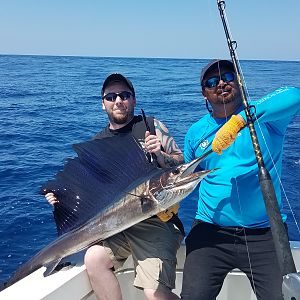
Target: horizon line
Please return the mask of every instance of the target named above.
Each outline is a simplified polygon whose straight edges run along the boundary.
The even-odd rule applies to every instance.
[[[181,57],[167,57],[163,56],[159,57],[153,56],[145,57],[147,56],[102,56],[92,55],[88,55],[60,54],[28,54],[8,53],[0,53],[0,56],[36,56],[57,57],[68,57],[89,58],[110,58],[131,59],[162,59],[183,60],[209,60],[216,59],[216,57],[206,58]],[[237,59],[240,61],[275,61],[294,62],[300,62],[300,58],[299,60],[295,59],[267,59],[262,58],[258,59]],[[226,59],[230,60],[230,58],[226,58],[218,57],[218,59]]]

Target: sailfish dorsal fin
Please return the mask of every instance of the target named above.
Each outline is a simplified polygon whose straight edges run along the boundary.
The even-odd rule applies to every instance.
[[[73,145],[73,147],[77,153],[77,157],[67,160],[63,170],[56,174],[55,179],[46,183],[42,188],[46,192],[52,191],[60,202],[55,205],[54,216],[59,235],[63,234],[85,223],[102,210],[112,205],[129,186],[136,182],[142,182],[150,174],[158,169],[148,161],[146,155],[137,141],[129,134],[125,134],[97,140],[93,140]]]

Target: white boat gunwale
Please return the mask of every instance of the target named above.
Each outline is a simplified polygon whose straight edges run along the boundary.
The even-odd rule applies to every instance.
[[[21,298],[25,300],[58,300],[62,299],[67,300],[96,300],[87,275],[85,266],[83,263],[83,258],[84,252],[80,252],[72,257],[72,261],[76,262],[76,266],[57,272],[45,278],[43,274],[46,268],[43,267],[11,286],[4,290],[0,294],[0,300],[13,300]],[[249,282],[244,273],[237,269],[235,269],[227,276],[217,300],[239,300],[242,294],[244,300],[255,300],[256,298],[252,290]],[[130,256],[122,268],[116,272],[122,291],[124,300],[140,300],[145,299],[142,291],[133,287],[134,267]],[[185,245],[183,244],[179,250],[177,255],[176,284],[176,288],[174,292],[179,295],[181,287],[182,275],[185,256]],[[300,241],[292,241],[290,243],[294,260],[298,271],[300,270]]]

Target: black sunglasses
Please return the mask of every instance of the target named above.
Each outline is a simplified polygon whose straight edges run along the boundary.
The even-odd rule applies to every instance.
[[[102,95],[102,100],[106,100],[112,102],[116,101],[117,97],[119,96],[123,101],[129,99],[132,95],[132,93],[128,91],[121,91],[123,92],[115,93],[109,93],[103,96]]]
[[[211,88],[215,87],[219,84],[220,80],[221,80],[227,83],[227,82],[234,81],[235,77],[235,74],[232,72],[227,72],[222,74],[220,75],[222,76],[214,76],[209,78],[202,83],[203,88],[204,87]]]

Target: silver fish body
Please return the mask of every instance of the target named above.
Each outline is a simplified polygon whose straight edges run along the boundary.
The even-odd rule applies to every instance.
[[[20,267],[8,282],[7,286],[11,285],[43,266],[47,266],[45,276],[51,274],[62,258],[78,252],[88,247],[98,241],[103,240],[165,210],[176,203],[180,201],[193,191],[200,181],[208,174],[215,170],[206,170],[193,173],[202,158],[201,157],[189,163],[168,169],[161,169],[142,182],[134,183],[128,189],[124,191],[122,196],[118,199],[109,207],[97,214],[83,225],[68,232],[62,235],[39,252],[31,259]]]

